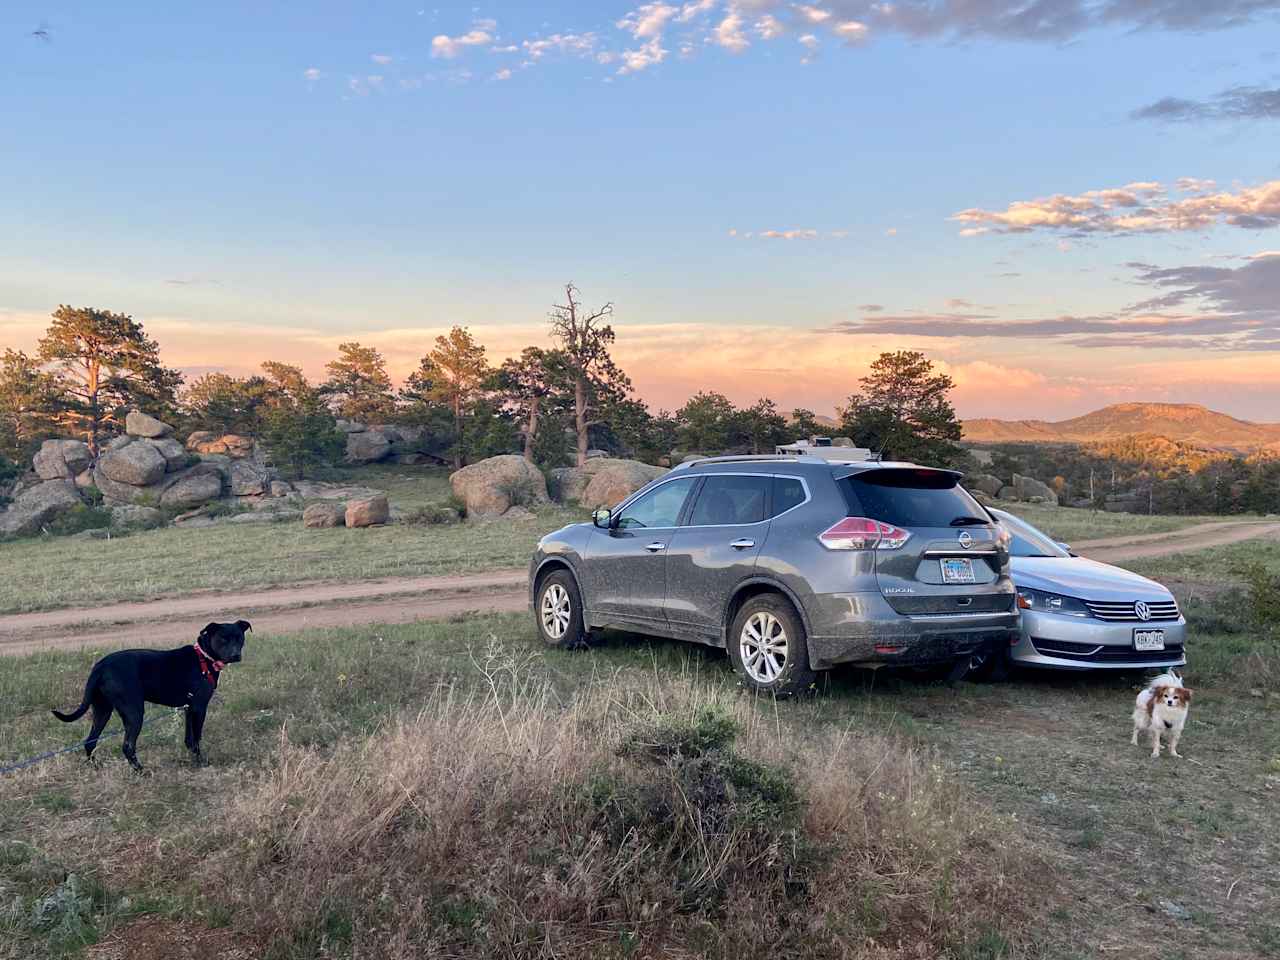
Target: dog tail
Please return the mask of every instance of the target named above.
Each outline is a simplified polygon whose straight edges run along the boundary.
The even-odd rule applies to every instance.
[[[50,712],[62,722],[74,722],[84,715],[90,707],[98,678],[98,672],[96,668],[91,673],[87,681],[83,698],[79,706],[69,713],[64,713],[55,709]]]
[[[64,713],[55,709],[50,711],[56,718],[64,722],[72,722],[77,720],[85,714],[89,708],[90,703],[87,699],[74,710],[70,713]]]

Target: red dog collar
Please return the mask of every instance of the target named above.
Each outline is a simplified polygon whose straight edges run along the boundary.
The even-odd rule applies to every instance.
[[[194,644],[194,649],[197,655],[198,663],[203,676],[213,687],[217,686],[219,672],[226,666],[225,662],[215,659],[205,652],[197,640]]]

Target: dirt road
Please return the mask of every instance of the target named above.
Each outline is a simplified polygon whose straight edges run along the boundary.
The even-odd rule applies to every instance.
[[[255,592],[206,592],[151,601],[13,615],[0,618],[0,655],[27,653],[43,649],[110,648],[125,646],[176,646],[190,640],[210,620],[248,619],[258,635],[375,623],[400,623],[423,619],[443,619],[476,611],[497,612],[519,611],[527,608],[526,570],[512,569],[475,574],[342,583],[312,583]],[[1082,555],[1109,562],[1164,555],[1258,538],[1280,539],[1280,522],[1243,521],[1205,524],[1168,533],[1118,537],[1072,544]]]
[[[1228,521],[1202,524],[1167,533],[1122,536],[1097,540],[1081,541],[1072,544],[1073,550],[1092,559],[1109,563],[1137,559],[1163,556],[1256,539],[1280,539],[1280,522],[1260,521]]]

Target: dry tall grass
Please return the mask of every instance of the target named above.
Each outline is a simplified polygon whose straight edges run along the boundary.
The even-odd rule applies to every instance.
[[[421,712],[367,740],[324,756],[281,739],[276,767],[225,811],[219,844],[199,868],[201,885],[277,956],[442,957],[867,957],[1008,956],[1015,953],[1031,900],[1031,864],[1010,826],[959,794],[934,762],[898,741],[851,731],[827,733],[684,681],[603,679],[566,704],[519,662],[494,649],[480,666],[490,682],[480,695],[437,689]]]

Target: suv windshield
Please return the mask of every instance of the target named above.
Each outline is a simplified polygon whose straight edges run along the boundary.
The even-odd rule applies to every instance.
[[[862,471],[836,480],[847,502],[849,516],[861,516],[903,527],[942,527],[991,523],[988,513],[958,484],[958,477],[952,473],[924,468],[888,468]]]

